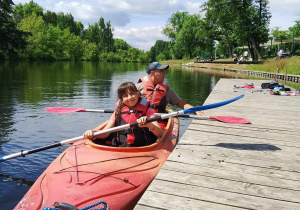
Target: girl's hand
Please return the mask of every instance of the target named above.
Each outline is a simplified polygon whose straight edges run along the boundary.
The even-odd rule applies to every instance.
[[[91,130],[89,130],[87,131],[83,134],[84,139],[85,138],[87,138],[91,140],[93,139],[93,131]]]
[[[141,118],[137,119],[138,126],[141,127],[148,127],[148,129],[151,123],[146,123],[147,117],[146,116],[142,116],[144,117],[139,117]]]

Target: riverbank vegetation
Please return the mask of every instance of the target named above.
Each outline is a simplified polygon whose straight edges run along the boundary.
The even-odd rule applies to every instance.
[[[209,68],[210,67],[222,69],[223,68],[240,69],[245,70],[249,70],[275,73],[278,67],[278,73],[284,74],[287,69],[287,74],[298,75],[300,75],[300,57],[298,56],[291,56],[293,57],[289,57],[280,59],[270,58],[259,64],[230,64],[212,63],[214,62],[206,63],[194,63],[193,66],[200,66]],[[181,60],[167,60],[163,61],[164,64],[175,65],[180,65],[189,63],[193,63],[196,59],[183,59]],[[230,59],[219,59],[215,61],[233,61]]]
[[[192,15],[186,12],[176,12],[169,18],[162,31],[171,41],[158,40],[148,52],[131,46],[126,41],[114,37],[113,33],[114,29],[109,20],[107,21],[101,16],[98,22],[91,24],[85,29],[81,21],[76,21],[70,13],[65,14],[61,12],[57,13],[44,9],[32,1],[28,3],[15,5],[12,0],[0,0],[2,9],[0,11],[0,36],[0,60],[9,59],[34,60],[84,60],[118,62],[146,62],[169,60],[184,60],[193,59],[197,57],[204,58],[231,58],[242,54],[246,47],[254,60],[261,60],[275,55],[283,45],[285,49],[295,53],[300,52],[300,42],[292,42],[284,44],[283,40],[300,36],[300,21],[296,21],[296,24],[287,31],[280,31],[278,27],[272,30],[269,29],[270,14],[267,0],[248,0],[244,1],[232,0],[207,0],[201,7],[199,12],[206,12],[203,17],[197,14]],[[269,40],[281,42],[270,46],[262,45]]]

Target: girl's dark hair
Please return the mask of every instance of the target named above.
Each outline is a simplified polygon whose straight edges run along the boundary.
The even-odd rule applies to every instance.
[[[121,114],[121,110],[125,105],[122,100],[124,94],[128,93],[126,92],[128,91],[132,93],[137,93],[138,91],[134,83],[130,82],[126,82],[122,84],[118,87],[117,96],[118,94],[117,106],[115,112],[115,126],[121,125],[120,124]],[[119,132],[117,132],[116,137],[116,138],[119,143]]]

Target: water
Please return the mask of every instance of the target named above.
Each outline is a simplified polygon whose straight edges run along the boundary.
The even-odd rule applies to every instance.
[[[144,77],[147,64],[129,63],[66,62],[42,63],[0,63],[0,157],[25,150],[29,150],[82,135],[84,131],[95,127],[110,118],[110,114],[100,113],[84,113],[55,114],[44,111],[45,107],[73,107],[95,109],[113,109],[116,98],[116,91],[118,86],[125,81],[137,82],[139,78]],[[0,197],[1,209],[11,209],[16,205],[33,183],[54,159],[67,147],[65,146],[29,155],[24,158],[20,157],[0,163]],[[167,70],[167,80],[170,86],[186,101],[195,106],[202,105],[220,77],[211,74],[197,73],[183,70],[179,67],[172,67]],[[180,120],[180,135],[181,137],[191,120],[185,118]]]

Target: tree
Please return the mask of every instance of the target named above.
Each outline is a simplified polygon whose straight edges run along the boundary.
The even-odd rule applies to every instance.
[[[120,49],[125,50],[127,50],[132,47],[125,41],[121,39],[115,38],[114,41],[113,47],[112,51],[115,53]]]
[[[21,50],[25,48],[26,46],[26,42],[25,40],[28,35],[28,34],[21,31],[17,29],[17,25],[13,22],[12,15],[13,10],[12,7],[13,3],[12,0],[0,0],[0,50],[10,58],[12,58],[15,54],[17,50]]]
[[[99,59],[99,53],[97,47],[97,45],[93,43],[88,43],[85,41],[83,41],[84,50],[83,57],[86,60],[98,61]]]
[[[31,13],[33,14],[29,16],[21,20],[21,21],[18,27],[20,30],[28,32],[32,35],[27,38],[27,43],[28,43],[27,47],[25,51],[25,54],[28,58],[33,60],[36,59],[40,60],[41,59],[45,59],[45,53],[50,48],[47,48],[47,37],[46,39],[47,26],[41,16],[37,16],[35,13]]]
[[[93,25],[89,25],[88,29],[84,30],[83,33],[83,38],[88,40],[88,41],[96,44],[98,48],[99,52],[103,53],[107,53],[108,52],[113,51],[113,46],[114,41],[113,36],[113,29],[111,26],[110,21],[109,21],[105,24],[104,18],[101,17],[98,22]]]
[[[195,50],[200,43],[200,34],[199,32],[201,28],[200,17],[199,15],[190,15],[186,17],[181,29],[176,36],[176,40],[179,44],[179,45],[183,46],[184,51],[186,55],[190,58],[191,58],[196,54]]]
[[[199,41],[201,44],[200,40],[202,40],[202,48],[204,48],[204,51],[209,52],[210,56],[208,57],[212,58],[214,57],[214,50],[216,42],[215,41],[220,39],[218,35],[219,35],[219,31],[217,29],[216,20],[212,18],[213,14],[214,13],[210,10],[207,10],[205,16],[206,17],[202,19],[200,23],[201,25],[201,30],[200,30],[196,33],[200,34],[198,35]],[[202,53],[202,54],[201,58],[204,55],[209,56],[205,55],[208,53]]]
[[[272,30],[272,34],[274,38],[275,41],[280,41],[281,43],[282,46],[282,40],[284,40],[288,39],[288,31],[286,30],[283,31],[279,30],[279,27],[276,27],[276,28]]]
[[[184,56],[191,57],[197,53],[196,50],[202,42],[200,41],[201,33],[198,32],[201,31],[201,20],[199,15],[190,15],[186,12],[177,12],[172,15],[163,29],[163,33],[168,36],[171,40],[170,44],[171,52],[175,58],[181,58]]]
[[[173,14],[172,15],[168,20],[167,24],[163,28],[163,34],[164,34],[169,37],[172,41],[175,41],[176,37],[176,36],[181,29],[182,29],[185,18],[189,15],[188,12],[177,12]]]
[[[293,25],[295,26],[289,27],[288,37],[291,39],[294,37],[300,37],[300,20],[294,22],[297,24]]]
[[[156,44],[150,49],[151,53],[151,60],[157,60],[157,58],[156,58],[159,54],[163,54],[164,60],[167,59],[171,59],[169,46],[169,42],[168,41],[158,40],[154,43]],[[159,60],[161,60],[160,58]]]
[[[51,24],[56,27],[57,25],[57,14],[54,12],[50,12],[52,11],[46,10],[48,11],[44,14],[43,19],[47,24]]]
[[[270,21],[271,15],[269,11],[268,4],[268,0],[229,0],[230,4],[234,10],[236,15],[236,25],[235,32],[238,37],[242,40],[247,41],[248,45],[252,57],[254,57],[254,51],[257,56],[258,60],[261,60],[260,50],[259,49],[259,45],[268,41],[268,26]]]
[[[43,16],[43,8],[38,5],[38,4],[33,2],[33,1],[28,2],[30,3],[26,3],[23,5],[20,3],[14,7],[13,17],[16,22],[19,23],[22,19],[27,17],[31,15],[34,13],[38,16]]]
[[[78,22],[74,21],[74,18],[71,13],[63,14],[65,13],[61,12],[57,14],[57,25],[59,26],[61,30],[68,29],[70,30],[70,32],[77,36],[80,36],[82,34],[83,30],[83,25],[80,21]]]
[[[180,47],[180,43],[176,42],[176,36],[182,28],[183,26],[183,24],[187,16],[189,15],[188,12],[177,12],[173,14],[172,15],[168,20],[166,24],[163,28],[163,29],[162,33],[166,35],[167,37],[171,39],[170,47],[172,53],[175,58],[182,58],[184,53],[181,50],[183,49],[181,45]],[[151,61],[155,61],[154,60],[156,55],[150,50],[150,57]]]
[[[234,33],[236,16],[234,11],[230,4],[228,4],[228,0],[210,0],[203,4],[202,7],[202,11],[206,11],[206,21],[211,21],[212,23],[211,27],[215,30],[211,32],[219,35],[217,36],[219,37],[214,37],[220,42],[226,46],[227,46],[228,53],[231,58],[232,56],[232,49],[236,42],[236,37]],[[224,46],[221,47],[224,48]],[[221,51],[224,52],[224,50]]]

